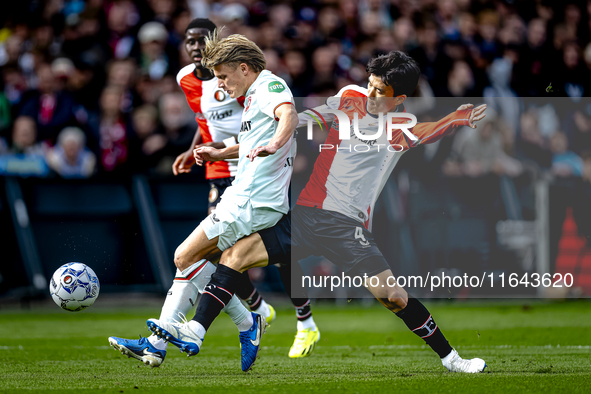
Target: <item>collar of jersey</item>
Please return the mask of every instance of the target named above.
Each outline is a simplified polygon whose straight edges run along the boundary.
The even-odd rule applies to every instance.
[[[263,70],[259,75],[257,78],[249,88],[245,94],[244,96],[247,97],[249,96],[251,91],[256,84],[257,86],[257,81],[263,77],[272,73],[268,70]]]

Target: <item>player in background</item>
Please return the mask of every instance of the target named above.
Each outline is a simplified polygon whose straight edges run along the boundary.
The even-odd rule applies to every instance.
[[[240,144],[225,149],[233,152],[232,158],[238,158],[238,168],[236,178],[223,194],[220,203],[179,248],[183,259],[177,267],[182,270],[191,269],[190,262],[202,259],[218,259],[222,252],[244,237],[275,225],[289,210],[288,190],[293,168],[291,164],[296,150],[294,131],[298,121],[291,92],[284,81],[265,69],[266,63],[263,53],[253,42],[240,35],[234,35],[222,40],[217,31],[206,40],[203,64],[214,71],[218,84],[231,98],[246,97],[238,140]],[[206,329],[202,326],[195,325],[195,321],[170,322],[163,319],[150,319],[147,326],[155,333],[180,347],[190,355],[198,354]],[[244,322],[251,328],[240,333],[242,368],[245,372],[252,367],[257,356],[261,337],[265,330],[266,322],[259,314],[251,313]],[[230,294],[222,287],[207,287],[203,292],[196,313],[201,314],[202,299],[209,298],[226,308],[236,297]],[[265,146],[260,155],[266,158],[252,161],[247,157],[248,152],[258,146]]]
[[[217,27],[209,19],[195,19],[186,28],[185,48],[193,63],[183,68],[177,75],[177,81],[183,90],[191,107],[196,114],[199,126],[189,151],[190,159],[184,154],[179,155],[173,165],[173,174],[189,173],[194,162],[192,150],[195,145],[221,147],[236,145],[236,137],[240,129],[243,107],[243,98],[235,99],[231,98],[221,89],[217,88],[217,80],[209,70],[201,65],[201,51],[204,47],[204,38]],[[180,312],[183,317],[194,310],[199,293],[214,269],[209,262],[205,267],[184,273],[177,269],[173,285],[169,291],[162,310],[161,319],[178,320]],[[134,340],[110,337],[109,342],[114,348],[153,367],[159,366],[165,360],[167,344],[155,335]],[[219,201],[223,192],[231,183],[236,173],[237,160],[206,163],[206,178],[210,180],[211,188],[209,198],[210,213]],[[298,350],[302,348],[302,338],[306,339],[318,331],[313,320],[308,299],[293,299],[298,319],[298,333],[292,348]],[[246,301],[252,310],[264,316],[269,324],[275,317],[275,310],[264,301],[250,281],[246,272],[238,296]],[[229,313],[236,312],[240,319],[244,314],[240,309],[230,306]],[[288,266],[281,273],[283,278],[289,271]],[[296,355],[302,355],[301,349]],[[305,355],[311,354],[311,349]]]
[[[486,363],[481,359],[462,359],[450,345],[424,305],[396,283],[388,282],[394,275],[378,247],[370,231],[374,205],[384,185],[401,156],[412,147],[437,141],[458,127],[467,125],[476,129],[476,122],[484,118],[485,105],[474,108],[470,103],[437,122],[417,124],[411,131],[414,138],[407,137],[401,130],[396,130],[389,141],[385,132],[375,143],[368,144],[369,150],[351,149],[352,145],[365,142],[352,131],[350,140],[339,138],[339,122],[334,122],[325,144],[329,149],[322,150],[314,166],[314,170],[293,211],[272,228],[264,231],[274,231],[277,238],[285,243],[283,250],[293,249],[293,257],[287,251],[282,259],[289,262],[290,256],[296,262],[311,255],[322,255],[338,266],[349,276],[365,275],[370,278],[365,286],[382,305],[402,319],[409,329],[424,340],[440,357],[444,366],[451,372],[477,373],[484,370]],[[403,101],[415,90],[420,74],[417,63],[402,52],[394,51],[389,54],[372,59],[368,64],[369,82],[367,89],[352,85],[343,88],[337,95],[338,100],[327,100],[327,105],[300,113],[300,127],[307,124],[307,113],[326,120],[333,115],[325,109],[340,109],[352,118],[355,111],[359,117],[359,131],[361,135],[376,135],[379,113],[404,112]],[[239,285],[239,277],[249,268],[266,266],[273,252],[266,247],[264,238],[260,232],[242,239],[223,253],[217,270],[207,287],[223,288],[231,294]],[[199,308],[203,311],[194,318],[200,326],[209,326],[222,309],[216,303],[206,298]],[[212,160],[225,157],[226,150],[218,151],[212,148],[199,148],[194,152],[199,160]],[[257,155],[258,149],[250,153],[251,158]],[[401,119],[398,123],[405,124],[408,119]]]

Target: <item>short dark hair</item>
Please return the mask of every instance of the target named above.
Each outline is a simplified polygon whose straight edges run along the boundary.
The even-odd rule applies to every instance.
[[[188,25],[185,30],[185,34],[189,29],[198,28],[205,28],[212,32],[216,29],[216,25],[209,19],[203,18],[196,18],[191,21]]]
[[[382,82],[392,87],[396,96],[403,95],[411,96],[418,83],[420,75],[420,69],[416,61],[406,54],[400,51],[393,51],[385,55],[378,56],[370,60],[367,66],[366,70],[369,74],[373,74],[381,78]]]

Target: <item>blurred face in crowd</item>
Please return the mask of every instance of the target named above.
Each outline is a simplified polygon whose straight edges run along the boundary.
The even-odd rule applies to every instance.
[[[32,146],[35,144],[37,133],[35,121],[31,118],[22,116],[15,120],[12,136],[13,142],[14,145],[20,148],[24,148]]]
[[[368,96],[367,109],[370,114],[375,114],[391,112],[406,99],[406,95],[396,96],[392,87],[388,85],[377,75],[372,74],[369,76],[368,87]]]
[[[55,76],[52,71],[50,66],[46,64],[39,66],[37,74],[39,81],[38,88],[41,93],[46,94],[50,94],[54,91],[57,86],[57,82]]]
[[[76,162],[80,151],[82,150],[82,146],[79,140],[75,138],[66,138],[62,143],[62,148],[67,161],[74,163]]]
[[[243,63],[239,64],[237,67],[224,63],[214,67],[214,74],[218,79],[218,87],[224,90],[232,98],[237,98],[245,95],[248,89],[256,78],[254,71],[249,68],[247,64]]]
[[[568,147],[568,140],[565,134],[564,133],[559,131],[554,134],[551,138],[550,143],[550,147],[551,151],[555,154],[559,154],[564,153],[567,151]]]
[[[170,131],[175,131],[184,126],[186,119],[185,105],[184,98],[181,94],[173,93],[169,93],[162,96],[160,104],[160,115],[163,126]]]
[[[155,108],[149,105],[145,105],[141,107],[134,111],[133,115],[133,119],[134,129],[136,134],[140,139],[144,139],[153,133],[156,128],[156,112]]]
[[[131,86],[135,70],[135,66],[133,62],[129,60],[119,60],[113,62],[110,67],[108,73],[108,84],[122,87],[123,88],[127,88]]]
[[[573,69],[577,67],[579,63],[579,49],[577,44],[573,43],[569,43],[564,46],[563,59],[564,63],[568,69]]]
[[[330,48],[326,47],[321,47],[315,50],[312,58],[312,64],[315,72],[321,74],[332,74],[334,70],[335,62],[335,57],[333,52]]]
[[[100,104],[103,116],[115,116],[119,115],[122,96],[122,92],[121,89],[115,86],[107,86],[103,91],[101,95]]]
[[[202,53],[205,47],[205,39],[209,33],[209,30],[206,28],[193,28],[186,31],[185,36],[185,49],[188,55],[191,60],[198,68],[203,69],[201,62],[203,56]]]
[[[284,61],[285,59],[285,64],[290,75],[294,77],[298,76],[304,73],[306,65],[306,60],[304,56],[301,52],[295,51],[290,51],[285,54]]]
[[[530,21],[528,27],[527,36],[527,40],[529,44],[532,48],[537,48],[543,45],[546,39],[546,27],[545,22],[541,19],[534,19]]]

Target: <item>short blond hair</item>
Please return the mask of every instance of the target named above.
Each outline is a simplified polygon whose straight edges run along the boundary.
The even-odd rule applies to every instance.
[[[262,50],[253,42],[242,35],[238,34],[234,34],[224,39],[220,39],[220,33],[222,29],[216,29],[206,37],[206,46],[203,54],[202,65],[210,69],[221,64],[226,64],[232,67],[236,67],[242,63],[246,63],[254,72],[262,72],[266,67],[266,61]]]

